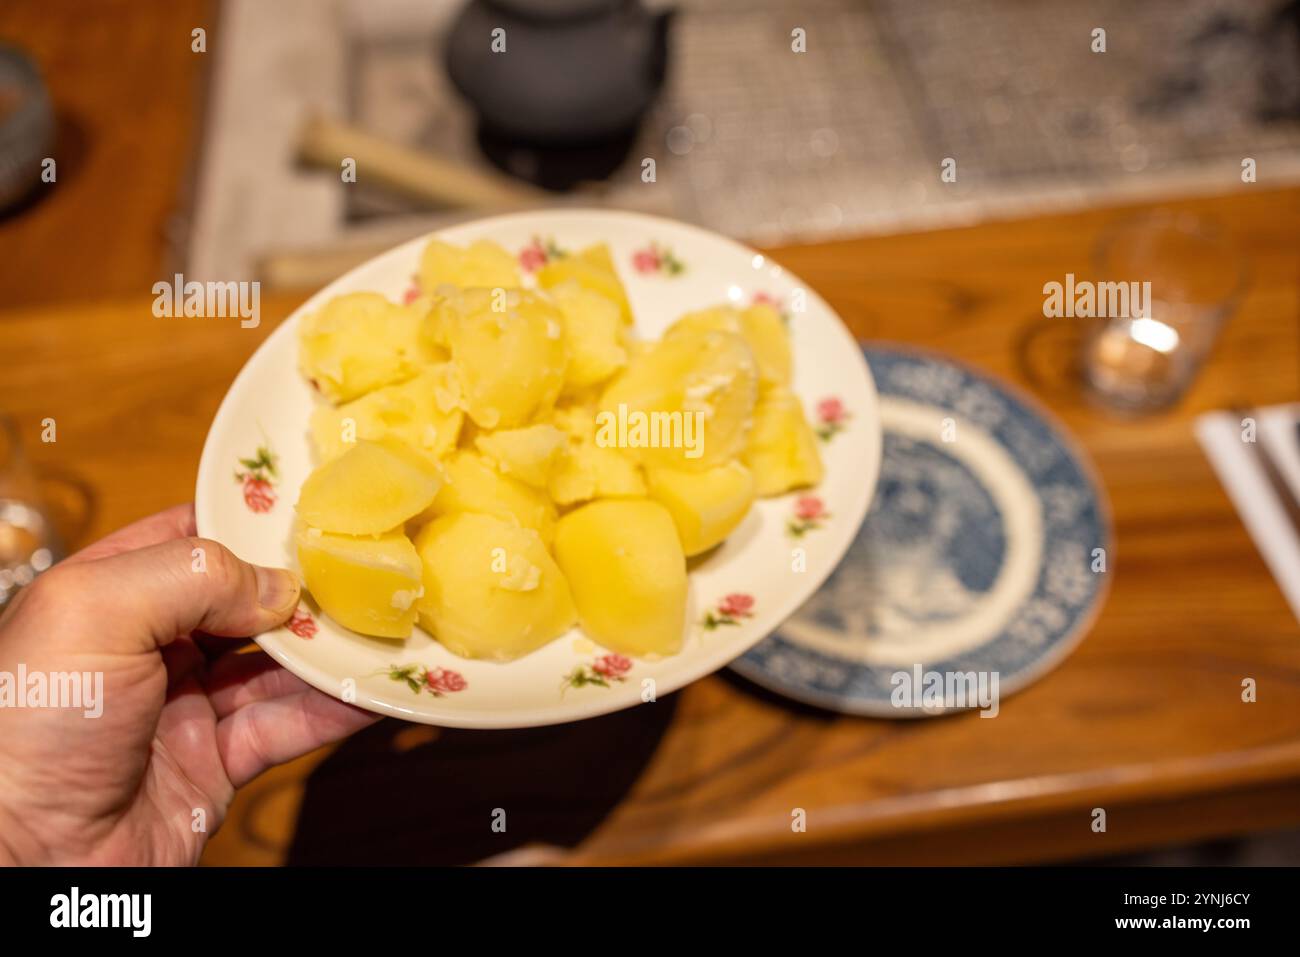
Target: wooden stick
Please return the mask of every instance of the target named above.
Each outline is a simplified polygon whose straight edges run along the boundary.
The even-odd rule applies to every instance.
[[[355,160],[358,178],[370,178],[407,195],[442,206],[473,208],[508,209],[534,207],[548,204],[552,198],[543,191],[500,175],[478,170],[393,142],[340,122],[321,117],[312,117],[304,126],[298,142],[299,158],[312,165],[339,170],[344,159]]]

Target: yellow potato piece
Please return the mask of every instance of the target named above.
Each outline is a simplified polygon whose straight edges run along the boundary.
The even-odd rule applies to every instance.
[[[570,505],[600,497],[643,497],[646,493],[646,486],[639,465],[619,449],[597,446],[595,439],[595,416],[591,409],[581,405],[555,409],[554,422],[568,437],[553,466],[548,485],[550,495],[558,505]]]
[[[494,516],[538,532],[545,543],[549,544],[553,539],[555,524],[555,508],[545,494],[496,470],[479,454],[464,449],[453,453],[443,463],[444,482],[425,517],[434,517],[457,512],[477,512]]]
[[[617,303],[572,281],[568,281],[553,287],[551,294],[562,315],[569,352],[569,362],[566,373],[564,391],[573,394],[600,384],[626,365],[628,357],[625,345],[625,331]]]
[[[601,499],[580,507],[561,518],[556,530],[555,557],[569,583],[583,629],[595,640],[609,649],[633,656],[658,656],[675,654],[683,642],[687,594],[686,562],[672,518],[662,505],[645,499]]]
[[[361,441],[338,457],[317,468],[304,482],[296,508],[299,516],[306,524],[325,531],[353,535],[370,535],[388,532],[429,508],[439,488],[440,480],[435,464],[397,440],[386,439],[378,442]]]
[[[367,635],[389,638],[404,638],[409,635],[416,620],[416,601],[422,589],[421,564],[414,545],[399,531],[375,537],[339,535],[300,525],[296,535],[298,559],[306,587],[324,612],[345,628]]]
[[[322,463],[336,458],[360,440],[398,439],[433,460],[439,459],[455,447],[463,422],[463,414],[458,406],[459,390],[458,383],[449,379],[450,365],[445,364],[426,368],[408,382],[384,387],[338,407],[320,406],[313,412],[310,427],[313,444]]]
[[[477,425],[485,429],[505,429],[523,425],[552,406],[563,384],[567,357],[561,313],[555,306],[533,291],[472,289],[459,296],[443,300],[435,310],[451,352],[461,390],[463,407]]]
[[[755,410],[753,427],[742,460],[753,473],[757,496],[764,497],[777,495],[794,488],[814,485],[821,481],[823,472],[816,436],[807,422],[800,399],[786,389],[775,388],[764,391]]]
[[[683,314],[657,342],[636,339],[630,302],[607,243],[554,257],[536,272],[537,289],[524,288],[515,256],[486,239],[461,246],[434,239],[422,250],[417,273],[419,295],[403,306],[371,292],[335,297],[299,324],[299,366],[330,402],[313,410],[309,432],[321,464],[302,486],[295,539],[304,579],[324,611],[345,627],[374,636],[405,637],[417,619],[457,655],[505,662],[529,653],[580,622],[588,635],[615,652],[654,657],[678,652],[685,637],[688,559],[714,548],[741,526],[755,499],[818,483],[823,475],[818,442],[792,389],[792,345],[780,313],[769,304],[720,305]]]
[[[624,288],[613,262],[608,246],[602,243],[587,248],[575,254],[562,257],[551,261],[538,271],[537,278],[542,289],[551,290],[565,283],[574,282],[583,288],[600,295],[617,305],[622,322],[630,326],[633,322],[632,310]]]
[[[759,371],[760,382],[770,385],[789,385],[792,379],[793,359],[789,336],[785,323],[777,309],[767,303],[756,303],[742,311],[742,333],[754,352]]]
[[[665,332],[666,336],[685,331],[721,330],[741,335],[752,350],[758,370],[760,385],[789,385],[792,373],[792,355],[788,335],[779,313],[771,305],[759,303],[743,309],[725,305],[684,314]]]
[[[409,379],[433,357],[419,342],[419,332],[423,311],[419,308],[398,305],[375,293],[355,293],[333,298],[318,311],[303,318],[299,328],[300,351],[299,368],[327,398],[336,403],[350,400],[382,386]]]
[[[417,603],[420,624],[456,655],[506,662],[529,653],[572,628],[577,618],[568,583],[536,532],[489,515],[466,512],[443,516],[421,530],[415,544],[423,566],[424,595]]]
[[[502,473],[536,488],[545,489],[548,484],[553,465],[568,441],[565,433],[550,424],[538,424],[517,429],[484,433],[477,436],[474,443],[479,452]]]
[[[650,496],[666,508],[674,521],[685,554],[690,557],[704,552],[723,541],[740,523],[748,512],[754,499],[754,480],[749,470],[736,461],[701,472],[691,472],[668,469],[648,469],[646,475]]]
[[[422,255],[417,276],[419,286],[426,293],[433,293],[443,286],[448,285],[460,288],[483,287],[516,288],[520,286],[520,277],[515,258],[496,243],[486,240],[477,240],[465,248],[434,239],[426,246]]]
[[[740,335],[722,330],[683,330],[660,341],[653,349],[633,359],[601,396],[596,423],[596,441],[599,446],[625,449],[645,466],[703,471],[736,458],[745,446],[757,394],[757,372],[751,349]]]

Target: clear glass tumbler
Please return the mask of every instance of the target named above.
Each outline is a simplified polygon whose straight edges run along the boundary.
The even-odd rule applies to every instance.
[[[24,454],[15,422],[9,416],[0,415],[0,609],[19,591],[63,556],[56,529],[41,504],[38,482]]]
[[[1209,221],[1190,213],[1158,211],[1120,220],[1102,234],[1093,253],[1098,304],[1103,300],[1102,283],[1125,283],[1135,294],[1127,314],[1097,318],[1083,341],[1082,370],[1090,399],[1106,407],[1132,413],[1156,411],[1174,405],[1188,389],[1210,352],[1225,322],[1235,309],[1247,284],[1247,263],[1241,251]]]

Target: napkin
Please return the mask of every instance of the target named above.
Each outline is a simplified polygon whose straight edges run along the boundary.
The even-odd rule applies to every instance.
[[[1300,620],[1300,533],[1289,513],[1284,496],[1278,492],[1261,458],[1266,455],[1276,473],[1277,484],[1289,489],[1292,500],[1300,503],[1300,402],[1245,411],[1216,411],[1197,418],[1194,433],[1294,613]],[[1246,418],[1254,418],[1253,445],[1249,440],[1251,435]]]

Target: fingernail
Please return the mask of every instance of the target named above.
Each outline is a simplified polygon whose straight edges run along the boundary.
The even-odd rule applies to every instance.
[[[258,587],[258,601],[260,606],[266,610],[278,613],[286,612],[298,602],[299,586],[296,578],[289,572],[282,569],[254,566]]]

